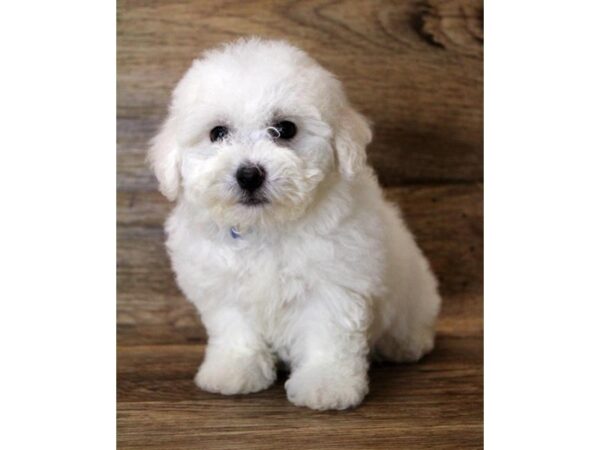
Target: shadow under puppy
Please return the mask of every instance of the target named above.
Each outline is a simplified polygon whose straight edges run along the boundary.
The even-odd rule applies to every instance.
[[[370,353],[392,361],[415,361],[434,347],[435,322],[440,305],[436,280],[396,207],[385,201],[372,169],[366,163],[366,147],[372,138],[368,122],[350,106],[339,81],[304,52],[284,42],[246,38],[207,52],[194,62],[173,92],[168,118],[153,142],[148,156],[160,184],[160,191],[176,205],[166,223],[168,249],[180,288],[199,311],[209,337],[204,360],[195,378],[197,385],[207,391],[225,394],[251,393],[268,388],[275,380],[277,358],[290,366],[291,374],[284,387],[291,403],[316,409],[342,409],[358,405],[368,392],[368,370]]]

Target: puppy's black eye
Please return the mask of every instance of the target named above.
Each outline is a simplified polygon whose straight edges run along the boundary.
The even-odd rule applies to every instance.
[[[210,132],[210,136],[211,142],[213,142],[224,139],[228,134],[229,132],[228,128],[224,126],[215,126]]]
[[[278,139],[288,140],[293,138],[296,134],[297,130],[296,126],[293,122],[289,121],[282,121],[275,124],[271,127],[269,127],[269,132],[273,138]]]

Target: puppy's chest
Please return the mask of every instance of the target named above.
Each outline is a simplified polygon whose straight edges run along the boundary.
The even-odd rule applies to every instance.
[[[234,256],[236,263],[233,269],[238,286],[232,300],[244,309],[246,313],[261,330],[268,342],[277,347],[279,338],[296,315],[296,311],[303,308],[308,299],[314,296],[320,281],[323,253],[316,252],[299,242],[291,239],[285,242],[272,242],[255,246],[251,241],[245,248],[236,249]]]
[[[239,282],[240,290],[239,301],[258,307],[275,308],[279,305],[285,305],[307,296],[315,277],[315,271],[320,264],[315,255],[298,241],[292,239],[288,241],[254,242],[250,241],[239,247],[231,249],[231,258],[233,262],[232,273]]]
[[[310,235],[299,233],[264,237],[248,234],[237,237],[223,235],[220,239],[185,230],[171,229],[167,243],[179,285],[188,298],[201,309],[228,303],[243,307],[247,314],[273,319],[288,315],[311,298],[316,298],[332,285],[357,292],[369,290],[363,283],[367,273],[373,270],[373,263],[365,252],[358,251],[357,243],[361,241],[355,235],[347,236],[339,231],[333,236]]]

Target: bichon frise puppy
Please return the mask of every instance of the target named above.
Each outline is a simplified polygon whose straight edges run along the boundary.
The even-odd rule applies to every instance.
[[[276,379],[276,360],[284,361],[292,371],[284,387],[292,404],[317,409],[342,409],[358,405],[368,392],[369,356],[377,356],[393,361],[415,361],[432,349],[440,301],[434,275],[396,207],[385,201],[373,171],[366,163],[366,145],[372,140],[368,121],[351,107],[338,80],[302,51],[284,42],[245,38],[206,53],[193,64],[174,90],[167,120],[153,142],[148,156],[166,198],[177,203],[166,224],[167,245],[179,286],[200,313],[209,337],[204,360],[194,380],[200,388],[214,393],[241,394],[267,389]]]

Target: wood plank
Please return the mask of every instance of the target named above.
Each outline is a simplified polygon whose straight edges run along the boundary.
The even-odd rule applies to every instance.
[[[118,347],[118,401],[124,402],[207,400],[208,399],[227,398],[197,390],[192,381],[199,365],[203,358],[205,343],[179,344],[172,345],[158,344]],[[480,336],[457,337],[447,334],[440,334],[437,338],[435,351],[416,364],[373,363],[373,371],[379,373],[395,373],[413,386],[412,395],[421,395],[420,389],[427,386],[439,394],[446,394],[457,389],[452,383],[471,383],[465,378],[480,375],[474,367],[482,361],[482,341]],[[427,381],[428,377],[443,377],[444,380],[437,379],[438,384]],[[286,372],[280,372],[279,380],[284,382],[287,376]],[[460,392],[475,392],[470,388],[460,388]]]
[[[146,145],[165,113],[170,91],[194,58],[206,49],[244,35],[258,35],[269,38],[285,38],[305,49],[344,82],[352,102],[374,122],[375,138],[369,149],[369,157],[384,183],[391,186],[409,182],[482,180],[482,128],[483,78],[482,51],[483,29],[482,0],[418,0],[396,1],[382,0],[356,1],[302,0],[192,1],[122,0],[118,5],[118,116],[119,186],[123,189],[153,189],[156,184],[142,161]]]
[[[434,352],[415,365],[375,364],[370,370],[371,390],[364,403],[358,409],[341,412],[317,412],[295,407],[286,400],[283,384],[288,374],[280,373],[277,383],[266,391],[246,396],[223,396],[206,393],[195,387],[192,380],[203,353],[202,345],[120,347],[118,354],[118,448],[282,448],[427,448],[482,448],[482,410],[482,338],[454,338],[442,335]]]
[[[157,192],[119,192],[118,197],[118,246],[117,253],[118,311],[119,343],[124,344],[180,343],[204,341],[205,335],[194,309],[184,298],[176,286],[163,243],[162,223],[172,206]],[[424,186],[388,189],[386,193],[390,200],[401,204],[406,218],[439,278],[444,302],[439,331],[458,335],[480,335],[482,331],[482,296],[483,290],[482,257],[483,251],[482,208],[482,187],[478,185],[459,185],[455,186]]]

